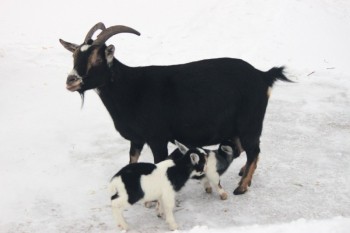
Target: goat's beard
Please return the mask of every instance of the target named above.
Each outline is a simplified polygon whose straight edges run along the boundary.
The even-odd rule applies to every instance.
[[[85,92],[83,91],[78,91],[81,97],[81,110],[83,108],[84,104],[85,96]]]

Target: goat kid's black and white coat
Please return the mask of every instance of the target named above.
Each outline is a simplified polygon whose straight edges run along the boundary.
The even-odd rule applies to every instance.
[[[193,176],[194,179],[199,179],[201,180],[205,190],[208,193],[212,193],[212,185],[220,196],[221,200],[225,200],[228,198],[228,194],[223,188],[220,182],[220,178],[227,170],[235,158],[239,157],[242,151],[239,146],[237,142],[227,141],[221,144],[220,144],[217,150],[206,150],[208,149],[203,150],[207,155],[207,167],[204,175],[198,176]],[[168,156],[175,160],[182,157],[182,153],[181,153],[180,149],[176,149]]]
[[[189,149],[181,144],[177,143],[182,153],[182,157],[175,160],[168,159],[157,164],[145,163],[136,163],[130,164],[121,169],[112,179],[110,183],[110,188],[112,203],[112,207],[118,226],[126,230],[128,226],[122,214],[123,210],[129,206],[134,204],[139,201],[147,202],[156,200],[159,202],[158,215],[165,215],[165,218],[171,230],[178,229],[173,214],[173,210],[175,206],[175,193],[180,190],[191,177],[197,175],[202,175],[206,169],[206,154],[203,150],[193,149]]]

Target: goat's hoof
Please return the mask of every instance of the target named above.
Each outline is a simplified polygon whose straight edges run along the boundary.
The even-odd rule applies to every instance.
[[[126,231],[128,230],[128,225],[126,224],[118,224],[118,226],[121,230]]]
[[[205,189],[206,193],[212,193],[212,188],[210,187],[206,187]]]
[[[227,200],[228,197],[228,193],[226,192],[222,193],[220,196],[221,200]]]
[[[236,188],[233,193],[235,195],[239,195],[243,194],[247,191],[247,187],[240,186]]]
[[[173,231],[177,230],[178,228],[177,224],[170,224],[169,227],[170,230]]]
[[[148,201],[144,203],[144,206],[147,208],[153,208],[157,206],[157,201]]]

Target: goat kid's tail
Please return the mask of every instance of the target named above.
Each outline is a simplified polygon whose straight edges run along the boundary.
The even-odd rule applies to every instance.
[[[119,195],[117,189],[117,182],[118,182],[116,178],[117,177],[113,177],[111,181],[110,180],[109,189],[111,197],[111,201],[112,201],[117,198],[119,197]]]
[[[275,82],[275,81],[279,80],[287,82],[293,82],[284,75],[284,71],[285,67],[283,66],[281,67],[274,67],[267,71],[268,72],[263,72],[264,78],[265,83],[269,86],[272,87]]]

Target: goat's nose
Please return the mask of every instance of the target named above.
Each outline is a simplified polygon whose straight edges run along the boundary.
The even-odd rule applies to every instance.
[[[74,75],[69,75],[67,78],[66,84],[69,85],[73,83],[78,80],[78,77]]]

